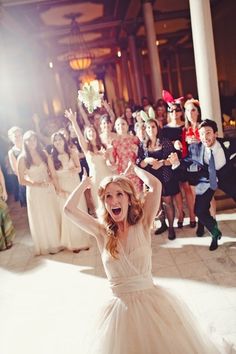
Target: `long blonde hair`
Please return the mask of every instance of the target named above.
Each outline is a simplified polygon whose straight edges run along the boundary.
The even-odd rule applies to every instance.
[[[100,206],[99,214],[102,222],[105,226],[106,232],[108,237],[108,241],[106,245],[106,248],[114,258],[117,258],[118,252],[117,248],[118,240],[118,226],[109,213],[105,207],[105,192],[108,185],[112,183],[116,183],[128,196],[129,200],[129,205],[128,210],[127,221],[129,225],[136,225],[143,215],[142,201],[137,197],[137,195],[132,182],[128,178],[124,176],[116,175],[118,176],[110,176],[103,179],[101,183],[98,191],[98,195],[101,201]]]

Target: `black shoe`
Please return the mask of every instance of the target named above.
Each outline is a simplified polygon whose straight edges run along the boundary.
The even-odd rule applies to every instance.
[[[183,221],[178,221],[177,224],[178,228],[183,228]]]
[[[169,227],[168,230],[168,239],[170,240],[174,240],[176,237],[175,231],[173,227]]]
[[[199,222],[198,221],[198,226],[196,231],[196,235],[199,237],[202,237],[203,236],[205,232],[204,227],[204,225]]]
[[[168,228],[167,224],[164,222],[160,225],[162,226],[156,230],[154,234],[157,235],[161,234],[167,230]]]
[[[221,236],[217,236],[219,237],[212,237],[212,240],[210,245],[209,250],[212,251],[216,250],[218,247],[218,239],[221,239]]]
[[[195,228],[196,226],[196,221],[190,221],[190,226],[191,228]]]

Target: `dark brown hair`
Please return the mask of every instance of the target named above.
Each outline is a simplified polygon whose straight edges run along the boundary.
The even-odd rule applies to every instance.
[[[37,145],[36,146],[36,150],[43,162],[47,164],[47,156],[45,152],[44,152],[40,143],[37,135],[34,131],[30,130],[23,135],[23,154],[25,161],[26,167],[29,169],[33,164],[33,160],[27,145],[26,142],[28,140],[33,136],[36,138]]]
[[[57,149],[54,145],[54,141],[57,136],[60,136],[64,142],[64,148],[65,152],[68,156],[70,159],[70,152],[67,141],[65,137],[62,133],[58,132],[57,132],[53,134],[51,138],[52,144],[51,154],[54,166],[56,170],[60,170],[58,169],[62,168],[62,164],[58,157],[59,153]]]
[[[96,138],[95,145],[98,151],[101,150],[102,147],[105,148],[104,144],[102,143],[99,135],[96,129],[93,125],[89,125],[85,127],[84,132],[84,136],[88,145],[88,147],[87,145],[88,151],[94,152],[94,147],[92,143],[88,140],[87,135],[87,131],[88,129],[92,129],[94,130],[96,134]]]

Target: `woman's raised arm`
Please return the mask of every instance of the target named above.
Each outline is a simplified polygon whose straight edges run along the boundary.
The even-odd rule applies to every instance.
[[[77,225],[83,230],[96,238],[97,241],[102,247],[104,243],[105,230],[103,226],[98,222],[98,220],[89,215],[89,214],[78,208],[78,205],[81,198],[86,189],[91,188],[91,178],[86,176],[85,177],[85,173],[81,182],[80,183],[71,194],[67,200],[64,207],[64,211],[69,218]]]
[[[144,208],[144,220],[143,222],[146,227],[151,228],[156,215],[160,207],[161,196],[162,186],[161,182],[154,176],[148,172],[143,169],[129,163],[128,167],[125,172],[125,174],[129,174],[132,170],[143,182],[149,189],[145,197]]]
[[[85,139],[77,122],[77,116],[76,111],[74,114],[71,109],[67,109],[69,110],[65,110],[65,117],[69,119],[72,124],[73,127],[75,131],[80,145],[84,153],[85,154],[86,154],[88,150],[87,147],[87,143]]]

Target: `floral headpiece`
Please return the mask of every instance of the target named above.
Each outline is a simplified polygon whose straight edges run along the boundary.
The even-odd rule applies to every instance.
[[[196,99],[193,98],[189,99],[185,102],[184,107],[185,109],[187,105],[191,103],[199,107],[200,107],[200,102]]]

